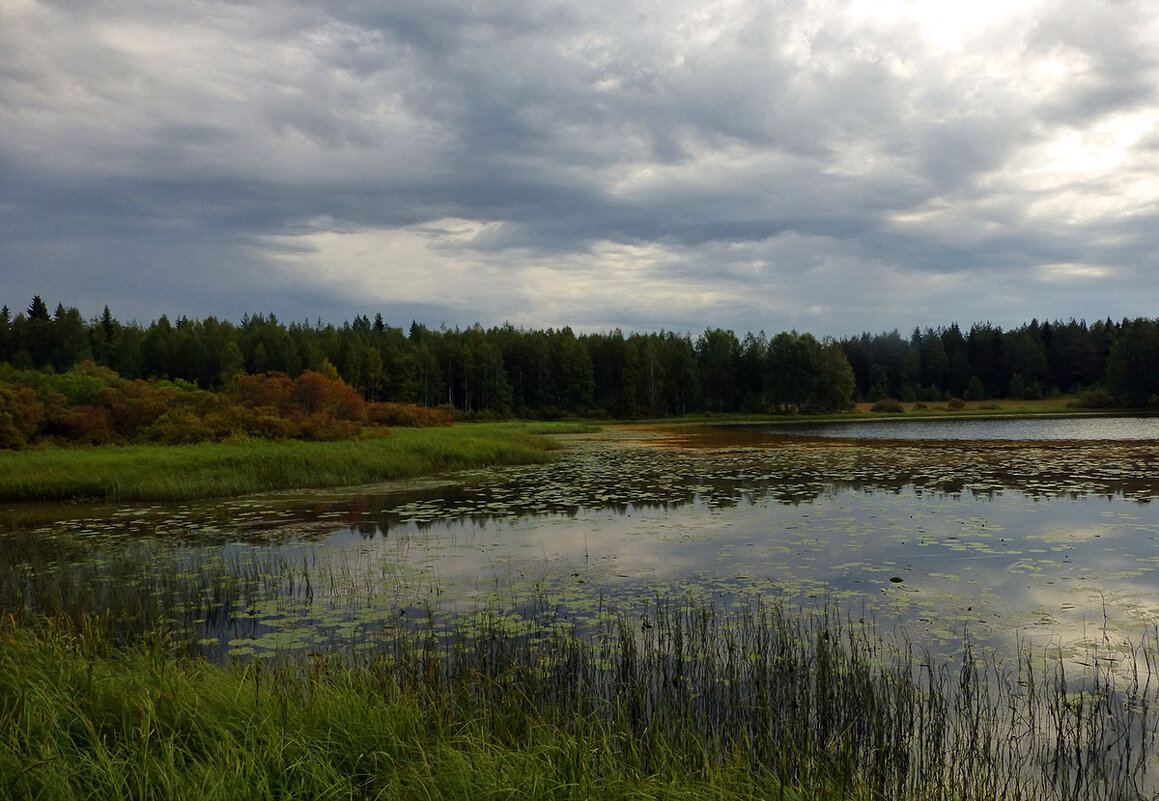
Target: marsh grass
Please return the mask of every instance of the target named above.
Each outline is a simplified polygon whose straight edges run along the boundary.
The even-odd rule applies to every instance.
[[[263,440],[187,445],[154,445],[59,448],[25,451],[0,451],[0,501],[91,499],[115,501],[146,500],[179,500],[235,496],[272,490],[348,486],[497,464],[546,462],[557,443],[532,431],[552,433],[551,427],[502,424],[460,424],[449,428],[395,429],[389,437],[340,442],[272,441]]]
[[[914,419],[933,418],[1046,417],[1109,416],[1124,413],[1112,404],[1086,404],[1076,395],[1042,400],[1002,399],[967,403],[958,398],[956,403],[942,402],[906,402],[902,404],[905,417]],[[854,421],[896,417],[898,409],[874,410],[872,402],[861,402],[846,411],[828,414],[763,415],[759,414],[731,413],[714,414],[694,413],[674,418],[658,418],[645,421],[619,421],[625,426],[645,424],[659,426],[699,424],[759,424],[768,426],[779,424],[791,425]]]
[[[587,635],[559,617],[548,599],[534,600],[516,616],[494,608],[444,624],[431,612],[423,622],[378,639],[372,651],[332,650],[217,666],[182,656],[161,625],[117,647],[96,616],[77,620],[8,618],[0,627],[0,777],[0,796],[17,797],[733,798],[1102,799],[1153,797],[1156,766],[1154,640],[1126,651],[1094,650],[1077,674],[1060,656],[1025,647],[1009,669],[978,657],[968,644],[957,664],[938,664],[912,647],[889,648],[871,623],[847,617],[835,607],[798,612],[756,602],[742,609],[718,610],[709,601],[660,599],[627,614],[607,608]]]

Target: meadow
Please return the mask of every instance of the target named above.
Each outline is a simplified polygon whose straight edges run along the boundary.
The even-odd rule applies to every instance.
[[[264,440],[260,439],[180,445],[128,445],[79,448],[45,448],[20,451],[0,450],[0,501],[39,501],[89,499],[115,501],[167,501],[234,496],[276,490],[356,485],[491,465],[546,462],[557,444],[544,434],[576,429],[565,424],[481,423],[437,428],[395,428],[386,436],[343,441]]]

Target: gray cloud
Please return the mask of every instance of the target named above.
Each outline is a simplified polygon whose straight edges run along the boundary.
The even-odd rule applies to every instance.
[[[1156,252],[1156,18],[1145,3],[1032,2],[955,7],[917,2],[902,14],[858,0],[822,2],[476,4],[447,0],[421,4],[267,1],[193,4],[29,2],[0,7],[0,233],[0,289],[8,305],[21,309],[36,292],[96,314],[106,302],[121,316],[236,316],[270,310],[287,319],[344,319],[381,310],[398,321],[691,330],[718,325],[744,330],[796,328],[827,335],[985,319],[1010,326],[1035,317],[1152,315],[1159,299],[1152,254]]]

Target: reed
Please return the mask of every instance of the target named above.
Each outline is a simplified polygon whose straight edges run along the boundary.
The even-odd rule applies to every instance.
[[[557,445],[551,438],[533,434],[527,424],[501,423],[497,424],[459,424],[449,428],[395,429],[389,437],[339,442],[313,442],[289,440],[254,440],[186,445],[147,445],[0,451],[0,501],[94,499],[117,501],[142,500],[179,500],[234,496],[272,490],[348,486],[497,464],[546,462]]]
[[[335,650],[214,666],[175,647],[162,626],[117,647],[97,619],[7,618],[0,633],[0,793],[9,797],[320,797],[691,798],[1108,799],[1152,797],[1156,790],[1155,643],[1151,638],[1130,651],[1096,650],[1078,672],[1061,657],[1026,647],[1008,669],[978,656],[968,644],[958,663],[937,664],[913,647],[890,647],[872,625],[831,608],[793,611],[756,601],[740,609],[716,609],[710,602],[659,598],[640,609],[604,615],[586,634],[559,618],[547,599],[534,600],[517,615],[491,608],[446,624],[432,611],[422,623],[379,638],[371,651]]]

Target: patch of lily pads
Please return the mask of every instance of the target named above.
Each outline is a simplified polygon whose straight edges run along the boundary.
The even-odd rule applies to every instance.
[[[1150,503],[1159,493],[1159,448],[1147,443],[864,443],[763,440],[710,448],[685,437],[677,448],[663,438],[636,440],[620,436],[572,441],[554,464],[478,471],[443,480],[201,503],[115,507],[82,505],[10,512],[0,530],[0,599],[6,611],[34,612],[53,603],[129,616],[134,608],[169,621],[199,649],[218,658],[266,656],[364,646],[389,639],[393,630],[473,617],[482,609],[500,610],[513,627],[549,615],[555,623],[582,629],[667,596],[693,593],[724,609],[769,597],[805,606],[838,602],[892,622],[931,646],[951,653],[965,637],[999,646],[1013,638],[1041,635],[1074,644],[1159,619],[1159,515]]]

